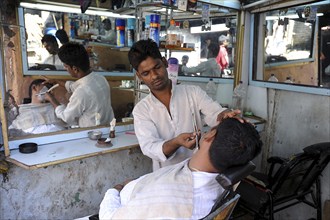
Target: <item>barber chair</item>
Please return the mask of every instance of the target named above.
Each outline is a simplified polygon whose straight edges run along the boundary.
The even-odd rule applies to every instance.
[[[312,145],[304,148],[302,153],[298,153],[287,159],[279,157],[272,157],[267,160],[270,164],[270,168],[267,174],[254,172],[243,180],[237,189],[237,193],[241,195],[238,207],[253,214],[256,219],[274,219],[274,213],[278,212],[299,203],[303,203],[317,209],[317,220],[321,220],[321,189],[320,176],[330,160],[330,142],[325,142]]]
[[[240,195],[235,192],[235,185],[250,174],[251,174],[255,167],[254,163],[250,161],[250,162],[245,165],[233,167],[226,170],[217,176],[216,179],[219,183],[224,189],[224,192],[217,199],[214,205],[211,210],[210,214],[203,218],[203,220],[209,220],[213,219],[220,220],[226,220],[230,218],[231,214],[235,207],[240,197]]]

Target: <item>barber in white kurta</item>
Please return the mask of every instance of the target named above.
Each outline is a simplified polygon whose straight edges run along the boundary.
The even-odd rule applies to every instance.
[[[153,170],[156,170],[162,167],[178,163],[192,156],[193,151],[184,147],[180,147],[175,153],[168,158],[164,155],[162,147],[165,141],[167,141],[177,136],[182,133],[189,132],[194,132],[193,128],[192,117],[193,111],[196,118],[198,128],[202,129],[202,115],[204,115],[204,120],[208,126],[212,127],[217,124],[217,117],[219,113],[225,110],[218,103],[213,101],[200,87],[191,85],[173,85],[172,90],[172,95],[170,103],[171,116],[168,112],[165,106],[151,93],[139,102],[136,105],[133,111],[135,133],[138,139],[140,147],[144,155],[145,155],[153,159]]]
[[[109,189],[106,193],[100,205],[99,216],[100,220],[112,219],[176,219],[180,217],[182,219],[199,219],[204,217],[209,214],[214,204],[216,199],[224,190],[215,179],[218,173],[199,172],[191,171],[187,165],[188,160],[183,162],[174,166],[165,167],[150,174],[145,175],[135,180],[128,183],[120,192],[113,188]]]
[[[98,113],[101,115],[100,122],[101,125],[107,125],[113,119],[114,115],[113,110],[111,104],[111,97],[110,88],[108,83],[105,77],[92,72],[74,82],[66,83],[66,89],[70,92],[72,92],[72,94],[67,105],[62,104],[56,107],[55,112],[56,116],[69,124],[77,124],[78,122],[79,127],[86,127],[95,126],[95,114]]]

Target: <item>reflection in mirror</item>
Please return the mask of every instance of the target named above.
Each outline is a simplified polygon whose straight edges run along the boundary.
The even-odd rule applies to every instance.
[[[117,47],[116,42],[115,23],[116,17],[61,12],[56,12],[38,9],[24,8],[18,12],[22,13],[21,17],[26,31],[24,43],[26,41],[26,51],[23,51],[23,61],[27,67],[24,74],[32,73],[36,71],[44,71],[43,75],[47,74],[47,70],[51,70],[62,71],[61,75],[68,75],[57,55],[58,48],[68,41],[75,41],[83,44],[88,51],[92,70],[100,72],[130,72],[131,69],[127,59],[127,49]],[[117,57],[117,60],[108,60],[109,56]]]
[[[203,77],[228,78],[233,78],[234,76],[233,72],[234,66],[236,42],[236,16],[229,15],[229,16],[218,18],[214,18],[210,19],[210,28],[206,30],[201,20],[189,20],[190,30],[190,34],[184,33],[184,39],[195,46],[192,51],[177,50],[163,51],[164,56],[168,52],[168,57],[178,58],[180,67],[179,70],[179,76]],[[181,24],[183,31],[184,29],[184,24],[188,21],[184,20],[178,20],[178,23]],[[187,60],[188,58],[188,62],[184,62]]]
[[[66,124],[61,120],[56,117],[53,106],[48,102],[45,101],[45,93],[53,87],[52,85],[48,84],[42,84],[46,80],[41,79],[37,79],[32,81],[29,87],[29,98],[25,99],[23,104],[14,106],[9,111],[8,121],[9,137],[22,136],[32,134],[36,134],[52,132],[58,131],[66,129]]]
[[[329,43],[328,33],[330,28],[330,5],[329,1],[322,1],[318,3],[309,4],[258,13],[254,14],[254,59],[254,79],[257,80],[305,85],[321,87],[330,87],[330,74],[326,74],[325,67],[330,64],[326,60],[330,60],[330,55],[324,56],[325,51],[330,51],[326,48]]]

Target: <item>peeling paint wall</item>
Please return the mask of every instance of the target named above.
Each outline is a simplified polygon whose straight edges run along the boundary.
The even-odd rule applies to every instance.
[[[61,164],[33,170],[26,170],[15,165],[11,165],[8,175],[10,181],[6,182],[0,181],[0,219],[72,219],[98,213],[100,203],[107,189],[128,179],[135,178],[152,171],[151,160],[143,155],[139,148],[130,150],[126,150]]]

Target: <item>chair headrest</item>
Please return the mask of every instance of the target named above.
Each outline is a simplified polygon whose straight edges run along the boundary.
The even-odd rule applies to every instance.
[[[305,153],[314,154],[325,154],[329,155],[330,153],[330,142],[322,142],[324,143],[319,143],[308,146],[303,149],[303,150]]]
[[[255,164],[251,161],[247,163],[247,164],[239,166],[232,167],[225,170],[216,177],[216,179],[223,188],[227,190],[228,189],[229,189],[234,185],[247,176],[256,168]]]

